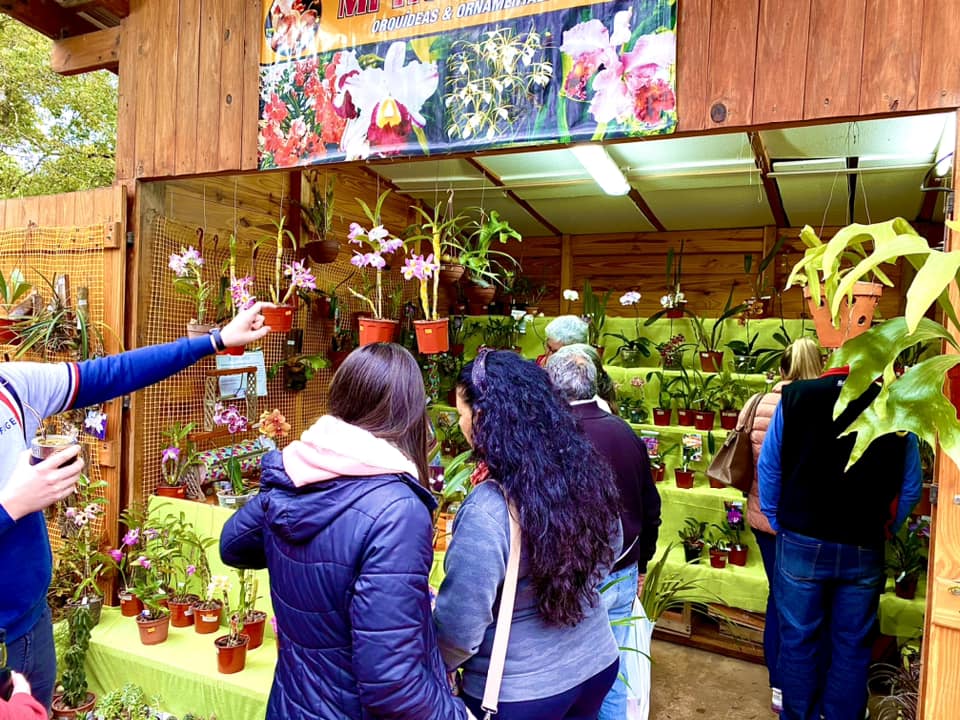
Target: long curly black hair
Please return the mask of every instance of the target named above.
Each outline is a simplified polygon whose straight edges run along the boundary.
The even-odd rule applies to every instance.
[[[557,625],[575,625],[584,617],[585,608],[599,602],[597,587],[614,562],[612,542],[619,516],[619,497],[612,471],[579,428],[567,404],[553,388],[545,370],[509,351],[486,352],[464,367],[458,379],[457,393],[472,410],[472,441],[475,459],[486,461],[491,477],[499,482],[518,509],[538,608],[546,622]]]

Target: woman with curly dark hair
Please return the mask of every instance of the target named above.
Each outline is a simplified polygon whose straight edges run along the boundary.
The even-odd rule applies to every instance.
[[[620,545],[617,492],[612,472],[579,429],[566,404],[553,388],[545,371],[514,353],[481,351],[476,360],[465,366],[458,380],[457,397],[460,425],[478,463],[477,484],[457,514],[445,560],[446,576],[438,594],[435,613],[441,648],[448,670],[463,667],[464,702],[476,716],[482,717],[481,702],[496,624],[495,620],[510,549],[509,501],[516,508],[523,539],[518,583],[497,718],[501,720],[596,719],[604,697],[617,677],[619,652],[596,589],[612,565]]]

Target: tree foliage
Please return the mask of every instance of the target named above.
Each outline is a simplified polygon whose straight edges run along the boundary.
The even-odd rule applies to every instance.
[[[80,190],[109,185],[114,181],[117,104],[117,78],[106,70],[69,77],[58,76],[50,67],[51,41],[10,17],[0,14],[0,198],[27,196]]]

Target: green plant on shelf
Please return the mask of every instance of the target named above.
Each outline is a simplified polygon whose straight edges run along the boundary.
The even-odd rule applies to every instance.
[[[901,582],[905,580],[916,580],[927,568],[927,544],[929,540],[930,524],[925,518],[908,522],[898,533],[890,538],[887,569],[891,571],[896,582]]]
[[[658,392],[657,408],[665,410],[668,410],[673,408],[678,399],[677,394],[671,390],[671,384],[674,378],[666,375],[663,370],[656,370],[646,373],[646,382],[649,383],[656,378],[657,382]]]
[[[704,537],[708,523],[697,518],[690,516],[685,519],[683,527],[677,532],[684,546],[693,548],[702,547],[704,543]]]
[[[648,457],[652,468],[664,468],[667,458],[678,451],[680,447],[680,443],[675,443],[659,450],[657,454],[651,455]]]
[[[717,595],[704,588],[700,578],[692,577],[680,570],[666,567],[666,563],[676,544],[672,542],[657,560],[649,565],[640,595],[640,601],[647,619],[655,623],[666,610],[688,603],[701,610],[705,610],[707,604],[721,602]]]
[[[630,422],[636,424],[644,423],[648,419],[649,413],[643,398],[631,397],[627,396],[618,398],[620,416]]]
[[[713,550],[720,552],[729,552],[731,545],[731,540],[727,532],[722,528],[716,525],[712,525],[705,538],[705,544]]]
[[[68,646],[64,654],[64,663],[60,683],[64,689],[61,701],[64,708],[77,708],[88,702],[88,679],[85,672],[85,661],[89,648],[89,643],[92,629],[94,625],[92,614],[84,605],[75,610],[68,616],[69,638]]]
[[[585,280],[582,295],[583,319],[588,323],[588,344],[595,346],[599,346],[606,320],[607,305],[614,291],[610,290],[602,294],[597,294],[593,289],[589,280]]]
[[[744,403],[752,394],[750,388],[739,378],[732,373],[729,368],[725,368],[722,372],[711,377],[713,381],[710,389],[711,405],[720,411],[729,411],[741,409]]]

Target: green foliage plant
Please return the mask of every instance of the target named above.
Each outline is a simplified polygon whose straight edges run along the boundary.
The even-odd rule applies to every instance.
[[[704,541],[704,536],[708,523],[691,516],[685,519],[683,527],[677,532],[683,545],[689,547],[699,547],[703,545]]]
[[[584,283],[582,298],[583,316],[588,324],[588,341],[590,345],[598,346],[602,337],[606,319],[607,305],[613,293],[613,289],[601,294],[595,293],[588,278]]]
[[[507,253],[493,249],[493,242],[504,244],[511,240],[522,242],[522,235],[510,226],[509,222],[501,218],[496,210],[486,213],[480,210],[476,216],[465,223],[463,240],[457,246],[457,261],[465,267],[470,280],[480,286],[504,285],[503,279],[505,270],[518,267],[517,261]]]
[[[19,268],[14,268],[7,277],[0,272],[0,309],[6,317],[13,307],[32,290],[32,285],[26,281],[24,274]]]
[[[96,720],[149,720],[152,716],[143,688],[131,683],[127,683],[121,687],[113,690],[100,698],[95,709]]]
[[[640,596],[640,601],[647,619],[655,623],[667,610],[689,603],[698,609],[705,611],[708,603],[720,602],[716,595],[705,589],[700,578],[691,576],[682,570],[666,566],[668,559],[677,543],[671,543],[657,560],[649,565]]]
[[[88,701],[88,681],[84,667],[86,656],[88,652],[93,620],[92,613],[85,607],[81,606],[68,616],[69,634],[69,644],[64,654],[64,664],[61,680],[63,690],[62,703],[65,708],[76,708]]]

